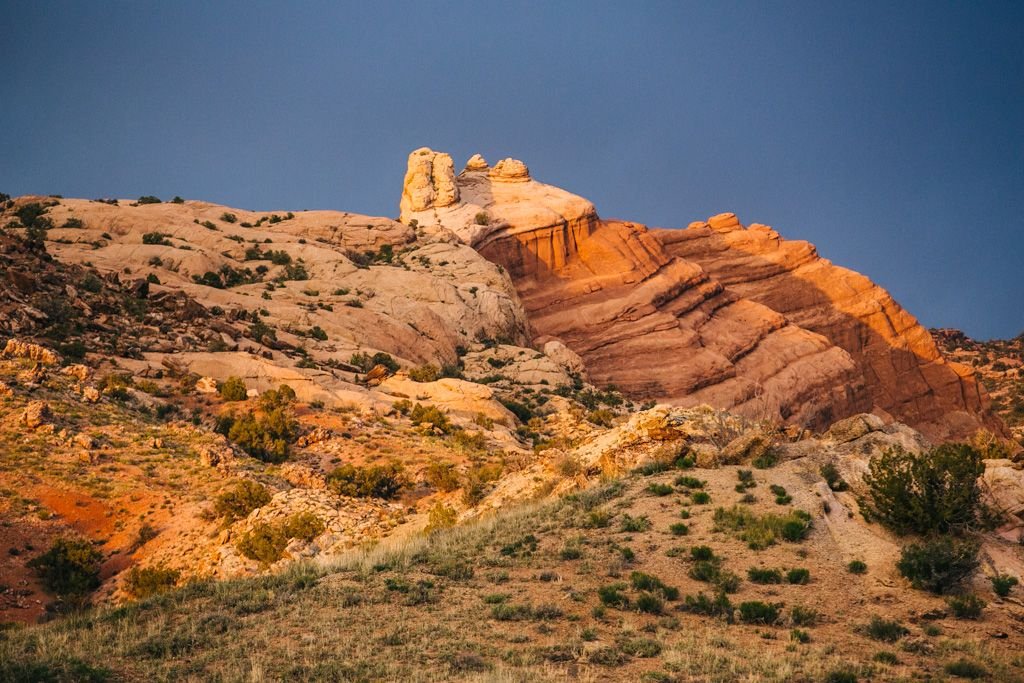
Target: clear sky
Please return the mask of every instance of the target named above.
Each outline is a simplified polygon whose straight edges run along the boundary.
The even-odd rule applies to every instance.
[[[959,326],[976,337],[1013,336],[1024,329],[1024,3],[1020,2],[530,2],[144,2],[0,1],[5,28],[0,49],[0,191],[87,197],[183,196],[254,209],[328,208],[395,216],[408,152],[423,145],[453,153],[458,167],[475,151],[493,161],[509,155],[526,161],[535,177],[590,198],[602,215],[671,228],[724,211],[735,211],[744,222],[767,222],[788,237],[810,239],[831,260],[865,273],[884,286],[927,326]]]

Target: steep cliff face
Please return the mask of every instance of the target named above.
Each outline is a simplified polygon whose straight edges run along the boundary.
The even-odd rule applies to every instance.
[[[417,150],[411,158],[405,185],[424,185],[422,169],[429,165],[438,189],[454,186],[459,200],[429,203],[414,211],[403,201],[402,221],[451,231],[511,274],[528,315],[535,343],[558,338],[582,357],[593,382],[614,384],[633,398],[658,400],[684,406],[707,403],[755,417],[768,417],[817,428],[850,414],[870,410],[908,423],[936,440],[968,436],[981,427],[1002,431],[1000,423],[988,413],[986,397],[968,367],[945,361],[926,332],[890,295],[865,277],[821,259],[810,243],[785,241],[765,225],[745,229],[731,213],[680,230],[649,230],[640,224],[600,220],[591,202],[532,179],[524,163],[508,158],[491,168],[476,154],[461,174],[437,178],[431,150]]]
[[[884,412],[910,424],[937,440],[967,435],[982,427],[1002,431],[1000,423],[988,414],[988,402],[970,366],[945,360],[926,329],[884,290],[866,277],[820,257],[813,245],[803,241],[787,241],[768,226],[755,224],[746,229],[733,214],[723,214],[681,230],[656,230],[651,233],[669,253],[696,262],[733,292],[774,309],[796,324],[820,334],[853,356],[873,398],[875,412]]]

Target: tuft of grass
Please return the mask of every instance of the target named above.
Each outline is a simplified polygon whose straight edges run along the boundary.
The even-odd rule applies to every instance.
[[[982,610],[986,605],[985,601],[979,597],[973,594],[966,594],[964,595],[950,597],[947,601],[948,606],[955,617],[959,619],[978,620],[981,616]]]
[[[867,567],[866,563],[860,560],[851,560],[847,565],[847,569],[850,573],[859,575],[867,573]]]
[[[893,620],[886,620],[879,616],[875,615],[868,624],[864,625],[860,630],[869,638],[883,642],[895,642],[907,635],[909,631],[897,621]]]

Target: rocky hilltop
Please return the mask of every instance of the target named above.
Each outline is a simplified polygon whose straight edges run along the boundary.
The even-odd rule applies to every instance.
[[[1005,435],[1001,423],[990,415],[986,395],[969,366],[945,360],[922,326],[882,289],[863,276],[821,259],[810,243],[784,240],[770,227],[755,224],[746,229],[733,214],[722,214],[680,230],[650,230],[640,224],[601,219],[589,201],[534,180],[523,162],[508,158],[490,166],[477,154],[457,176],[450,156],[424,148],[411,154],[401,204],[402,222],[447,230],[510,273],[527,313],[534,341],[558,340],[580,355],[596,385],[611,384],[638,400],[656,400],[684,406],[706,403],[745,414],[820,429],[839,419],[865,410],[909,424],[936,441],[966,437],[983,428]]]

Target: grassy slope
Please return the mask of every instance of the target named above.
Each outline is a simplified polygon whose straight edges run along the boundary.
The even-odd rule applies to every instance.
[[[918,619],[923,612],[944,606],[944,602],[893,581],[891,567],[872,566],[862,577],[846,573],[843,550],[826,530],[810,494],[795,495],[801,464],[796,461],[756,472],[754,512],[781,512],[767,485],[785,481],[799,505],[815,515],[816,525],[807,540],[753,551],[729,532],[714,531],[713,509],[738,502],[736,467],[687,472],[706,480],[711,502],[694,505],[682,487],[663,497],[648,492],[649,483],[671,484],[678,472],[632,477],[565,500],[524,507],[486,521],[360,552],[327,569],[297,566],[284,575],[253,580],[197,584],[135,604],[0,634],[0,680],[84,679],[107,672],[111,678],[129,680],[560,680],[573,676],[583,680],[820,681],[836,670],[856,671],[864,681],[943,677],[946,664],[964,657],[983,666],[997,680],[1024,680],[1024,656],[1019,655],[1010,602],[996,604],[990,591],[983,595],[990,603],[980,622]],[[680,589],[682,596],[710,588],[688,576],[690,546],[710,544],[728,569],[744,577],[732,604],[755,600],[782,604],[778,625],[748,625],[684,612],[680,600],[665,602],[661,615],[601,606],[597,589],[616,582],[629,582],[631,571],[645,571]],[[809,568],[809,585],[757,585],[745,579],[749,567]],[[877,642],[856,631],[875,614],[901,621],[911,632],[898,643]],[[791,613],[798,604],[821,614],[804,644],[791,639]],[[622,531],[626,514],[652,522],[646,531]],[[668,531],[686,507],[690,534],[677,537]],[[872,661],[879,650],[895,653],[897,665]],[[596,510],[609,513],[608,526],[592,528]],[[1013,634],[1005,641],[987,637],[996,630]],[[639,592],[629,587],[625,592],[635,605]],[[636,556],[626,561],[624,547]]]

